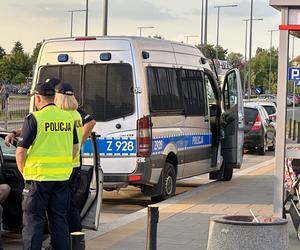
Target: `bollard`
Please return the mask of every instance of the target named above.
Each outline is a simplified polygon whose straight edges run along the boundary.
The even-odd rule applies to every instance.
[[[297,140],[296,139],[296,120],[294,120],[293,123],[293,141]]]
[[[291,132],[292,134],[292,118],[290,118],[289,121],[289,127],[288,138],[291,138],[292,137]]]
[[[69,235],[71,235],[70,243],[71,247],[71,250],[85,250],[85,234],[82,232],[73,232]]]
[[[156,206],[151,205],[149,206],[148,207],[147,229],[147,237],[146,250],[157,250],[157,224],[159,220],[159,210],[158,206]]]
[[[8,115],[9,110],[8,112],[8,106],[9,104],[8,99],[3,100],[1,101],[4,102],[4,108],[5,112],[4,110],[5,114],[5,128],[7,131],[8,127],[8,118],[9,120]],[[2,103],[2,107],[3,109],[3,105]]]
[[[298,122],[298,129],[297,133],[298,131],[297,135],[298,133],[297,139],[297,143],[300,143],[300,122]]]

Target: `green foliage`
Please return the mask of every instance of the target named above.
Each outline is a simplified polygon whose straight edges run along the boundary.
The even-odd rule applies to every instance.
[[[195,46],[203,53],[205,57],[210,59],[212,58],[216,58],[216,53],[218,47],[218,58],[218,59],[222,60],[226,60],[226,58],[228,50],[223,48],[222,46],[215,46],[211,44],[199,44]]]
[[[237,68],[242,64],[243,56],[243,55],[239,53],[231,52],[232,53],[228,54],[227,59],[228,63],[232,65],[233,67]]]
[[[5,50],[0,46],[0,60],[3,59],[3,58],[6,54]]]
[[[42,44],[42,42],[38,42],[40,43],[37,43],[35,48],[34,49],[30,59],[33,65],[36,63],[38,57]]]
[[[24,51],[22,43],[20,41],[16,41],[14,46],[11,52],[12,54],[19,53],[24,53]]]
[[[21,42],[17,41],[14,46],[11,52],[11,54],[5,55],[0,61],[0,79],[13,84],[17,84],[24,83],[27,77],[31,75],[32,75],[32,67],[33,65],[30,59],[30,58],[29,54],[24,52],[23,46]]]

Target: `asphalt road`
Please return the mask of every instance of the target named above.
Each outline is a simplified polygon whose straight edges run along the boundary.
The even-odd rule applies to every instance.
[[[101,215],[100,218],[101,226],[109,226],[110,224],[126,215],[136,212],[148,206],[151,202],[150,198],[145,196],[141,193],[139,189],[133,187],[129,187],[118,191],[114,191],[108,192],[104,191],[104,197]],[[180,194],[189,191],[196,187],[207,184],[211,182],[208,178],[208,174],[206,174],[178,181],[176,190],[176,194]],[[256,154],[258,153],[254,152],[247,152],[244,156],[244,160],[243,164],[242,169],[246,169],[255,165],[274,158],[274,152],[267,152],[265,156],[260,156]],[[4,245],[4,250],[15,250],[22,249],[21,235],[19,234],[5,232],[3,235]],[[239,172],[241,170],[235,170],[235,172]],[[222,182],[219,183],[222,185]]]

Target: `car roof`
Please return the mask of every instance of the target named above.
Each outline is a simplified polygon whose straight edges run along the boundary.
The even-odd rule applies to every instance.
[[[249,100],[244,100],[244,105],[245,105],[249,103],[255,103],[256,105],[267,106],[271,106],[276,107],[276,106],[273,102],[266,100],[267,101],[259,100],[253,100],[247,101]]]

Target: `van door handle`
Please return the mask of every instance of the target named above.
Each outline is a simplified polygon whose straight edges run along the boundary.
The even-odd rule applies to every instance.
[[[209,122],[209,118],[207,117],[205,117],[204,122]]]

